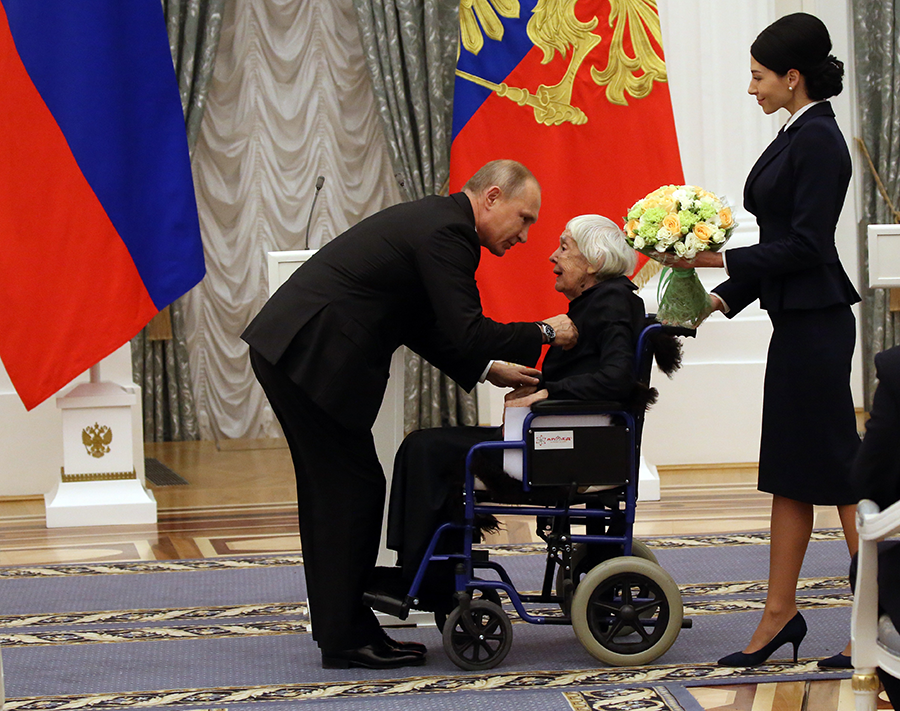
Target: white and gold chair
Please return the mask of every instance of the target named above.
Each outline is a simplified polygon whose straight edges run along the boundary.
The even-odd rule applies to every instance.
[[[900,501],[882,511],[872,500],[863,500],[857,506],[857,526],[859,534],[859,551],[851,627],[853,675],[852,684],[856,699],[856,711],[876,711],[879,685],[876,668],[880,668],[895,677],[900,678],[900,635],[888,616],[878,612],[878,542],[900,533]]]

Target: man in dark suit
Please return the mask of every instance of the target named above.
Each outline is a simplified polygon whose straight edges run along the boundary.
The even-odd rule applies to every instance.
[[[540,209],[540,186],[527,168],[513,161],[493,161],[477,172],[460,193],[393,206],[358,223],[317,252],[272,297],[241,336],[250,346],[250,360],[289,442],[296,473],[301,540],[314,638],[322,651],[323,667],[390,668],[424,663],[424,646],[390,640],[361,599],[377,558],[386,484],[376,453],[371,429],[384,396],[392,353],[404,343],[469,390],[483,377],[502,387],[537,383],[535,365],[543,342],[570,348],[577,341],[577,331],[565,314],[536,323],[501,324],[484,317],[474,276],[482,247],[499,257],[526,237]]]
[[[854,464],[852,479],[856,496],[860,499],[872,499],[882,510],[900,500],[900,347],[895,347],[875,355],[876,371],[879,383],[874,396],[870,418],[866,424],[866,433]],[[900,630],[900,542],[888,541],[879,544],[878,567],[879,605],[890,618],[896,628]],[[879,674],[894,708],[900,708],[900,681],[879,670]],[[854,568],[851,572],[851,581],[855,582],[855,557]]]

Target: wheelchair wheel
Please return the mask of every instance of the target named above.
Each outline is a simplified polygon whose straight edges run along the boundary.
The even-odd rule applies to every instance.
[[[502,609],[502,601],[499,592],[493,588],[480,589],[476,588],[471,591],[474,600],[483,600],[492,602]],[[439,631],[443,632],[449,613],[442,610],[434,612],[434,617],[435,623]]]
[[[683,606],[680,591],[671,576],[657,564],[634,556],[610,559],[593,568],[584,578],[575,590],[571,617],[576,636],[590,654],[601,661],[614,666],[646,664],[656,659],[669,649],[679,634],[683,617]]]
[[[570,558],[570,564],[573,572],[572,579],[573,594],[580,581],[593,565],[596,565],[603,561],[592,560],[588,558],[589,548],[586,543],[574,543]],[[565,595],[565,575],[561,566],[557,568],[555,593],[565,599],[560,604],[563,614],[570,615],[571,609],[570,596]],[[657,558],[648,545],[633,537],[632,544],[632,555],[659,565]]]
[[[484,599],[475,599],[470,602],[467,620],[463,618],[462,610],[459,606],[451,612],[443,629],[443,646],[449,658],[461,669],[472,671],[490,669],[499,664],[507,654],[512,644],[512,624],[507,615],[499,605]]]

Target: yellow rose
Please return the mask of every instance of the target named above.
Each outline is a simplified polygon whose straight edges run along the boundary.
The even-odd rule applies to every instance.
[[[706,244],[707,244],[715,231],[709,224],[702,222],[698,222],[693,226],[692,230],[697,239]]]
[[[721,229],[728,229],[734,225],[734,222],[731,209],[727,207],[719,211],[718,215],[721,225]]]
[[[671,214],[666,215],[662,222],[662,227],[668,231],[672,235],[681,235],[681,224],[677,215],[669,213]]]
[[[644,209],[647,210],[660,206],[659,199],[651,195],[646,198],[644,202]]]
[[[633,239],[635,235],[637,223],[637,220],[631,220],[626,223],[625,228],[626,233],[629,238]]]

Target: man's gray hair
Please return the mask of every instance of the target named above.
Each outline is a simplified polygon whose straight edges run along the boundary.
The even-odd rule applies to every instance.
[[[588,214],[575,217],[570,220],[566,227],[579,250],[591,265],[598,268],[597,278],[601,280],[622,275],[629,275],[634,271],[637,261],[637,255],[633,248],[628,245],[624,232],[614,221],[599,215]]]
[[[537,185],[537,180],[528,168],[519,162],[508,159],[499,159],[487,163],[472,176],[464,186],[463,190],[479,195],[494,185],[499,187],[507,199],[515,197],[523,191],[528,182],[532,181]]]

